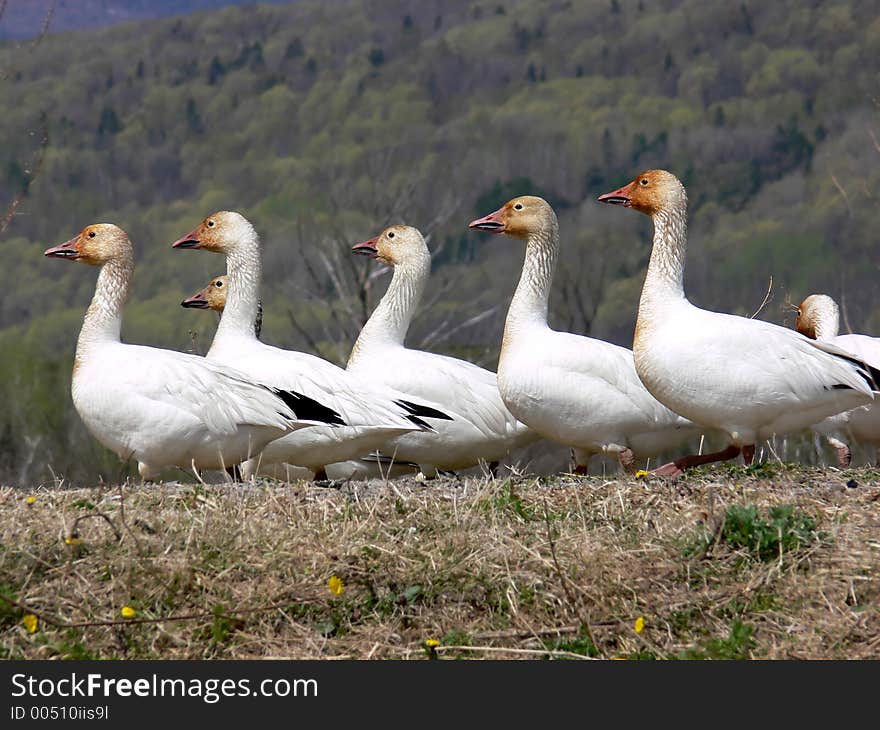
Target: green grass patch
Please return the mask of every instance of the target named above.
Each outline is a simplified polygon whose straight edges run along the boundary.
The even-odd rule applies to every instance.
[[[786,553],[791,553],[805,547],[827,539],[826,535],[818,530],[814,518],[797,511],[793,505],[773,506],[764,514],[754,505],[731,505],[726,512],[720,532],[717,536],[704,531],[685,547],[685,555],[692,555],[704,552],[717,540],[734,550],[744,550],[757,560],[771,561]]]
[[[4,600],[0,600],[0,630],[19,622],[23,613],[19,608]],[[15,600],[17,589],[8,584],[4,583],[0,585],[0,594],[7,597],[11,600]]]
[[[546,649],[550,651],[563,651],[588,657],[599,657],[599,651],[588,634],[585,627],[581,626],[579,633],[574,638],[561,638],[545,639],[543,642]]]
[[[731,625],[728,637],[724,639],[715,638],[702,641],[699,646],[687,650],[680,655],[681,659],[698,660],[734,660],[750,658],[750,652],[756,644],[753,638],[753,627],[738,620],[734,620]]]
[[[520,496],[515,490],[512,481],[508,480],[504,484],[499,492],[494,495],[490,501],[490,507],[494,510],[504,513],[513,514],[523,521],[528,522],[542,517],[542,515],[537,514],[533,508],[525,504]]]

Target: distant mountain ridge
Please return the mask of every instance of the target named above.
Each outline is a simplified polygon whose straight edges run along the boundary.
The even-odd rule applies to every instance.
[[[40,34],[51,10],[48,32],[55,33],[73,30],[104,27],[131,21],[189,14],[196,11],[217,9],[228,6],[256,5],[257,0],[55,0],[53,10],[53,0],[8,0],[4,9],[0,1],[0,40],[26,39]],[[285,4],[292,0],[258,0],[265,4]]]

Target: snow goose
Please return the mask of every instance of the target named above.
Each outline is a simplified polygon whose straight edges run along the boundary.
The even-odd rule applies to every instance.
[[[540,197],[519,196],[489,215],[469,223],[471,228],[497,234],[504,234],[525,241],[526,250],[522,273],[507,314],[498,367],[498,384],[505,403],[514,415],[543,436],[574,448],[577,473],[585,473],[590,455],[603,452],[617,458],[626,469],[633,470],[636,457],[656,455],[700,434],[699,429],[658,402],[641,384],[634,368],[632,351],[601,340],[553,330],[548,325],[548,299],[560,249],[557,218],[551,206]]]
[[[415,431],[428,432],[436,438],[428,421],[444,420],[450,417],[432,406],[411,401],[391,389],[379,388],[316,356],[271,346],[257,339],[254,329],[262,271],[259,237],[249,221],[236,212],[222,211],[206,218],[196,229],[174,242],[173,247],[180,249],[199,249],[225,254],[227,261],[226,306],[207,356],[208,360],[231,366],[278,388],[292,388],[329,404],[344,418],[347,426],[339,428],[318,427],[287,435],[269,444],[259,457],[264,464],[284,462],[308,467],[319,474],[324,465],[357,457],[380,447],[392,436]],[[254,459],[241,467],[245,475],[254,473],[261,463]]]
[[[360,458],[326,465],[324,473],[316,475],[335,482],[349,480],[362,480],[376,478],[386,479],[413,474],[418,471],[418,465],[374,454]],[[222,275],[212,279],[207,286],[181,302],[182,307],[213,311],[221,315],[225,308],[228,276]],[[316,476],[309,468],[284,463],[260,464],[259,475],[287,481],[308,480]],[[263,306],[259,303],[254,327],[255,337],[260,338]]]
[[[384,296],[362,329],[349,357],[347,370],[363,379],[393,387],[413,398],[423,398],[439,404],[454,420],[436,424],[439,439],[425,439],[420,436],[402,436],[385,447],[420,463],[424,474],[432,474],[438,469],[449,470],[464,469],[485,461],[495,469],[498,462],[514,449],[537,439],[538,435],[516,419],[505,406],[498,389],[496,374],[464,360],[429,352],[407,348],[404,343],[410,323],[422,297],[430,272],[431,257],[424,239],[418,230],[410,226],[394,225],[384,230],[379,236],[353,246],[352,253],[369,256],[393,267],[393,277]]]
[[[742,452],[746,465],[752,462],[756,442],[806,428],[828,416],[871,402],[878,372],[862,360],[829,343],[810,340],[793,330],[758,320],[701,309],[691,304],[684,294],[683,279],[686,248],[687,198],[683,185],[673,174],[660,170],[648,170],[622,188],[598,197],[601,202],[633,208],[651,217],[654,223],[653,249],[641,295],[634,339],[635,370],[648,390],[667,407],[701,425],[718,429],[726,434],[728,447],[717,453],[683,457],[657,470],[660,474],[677,475],[690,466],[734,458]]]
[[[805,336],[834,344],[875,366],[880,366],[880,339],[860,334],[839,335],[839,310],[835,301],[827,295],[815,294],[807,297],[797,309],[796,329]],[[836,450],[840,466],[847,467],[851,464],[852,452],[846,440],[852,439],[858,442],[870,444],[875,450],[875,461],[880,466],[880,405],[872,403],[825,419],[812,427],[814,431],[823,435]]]
[[[228,279],[227,275],[220,275],[212,279],[205,287],[181,302],[181,307],[188,308],[201,309],[214,311],[220,316],[225,308]],[[263,312],[262,302],[258,301],[254,324],[254,334],[257,339],[261,337]]]
[[[257,454],[265,444],[293,429],[314,423],[344,423],[336,412],[294,392],[269,388],[233,369],[190,355],[157,348],[122,343],[120,337],[122,310],[128,295],[134,264],[132,246],[126,232],[111,223],[86,226],[77,237],[47,250],[44,255],[101,267],[92,301],[88,308],[78,340],[72,376],[72,397],[76,409],[90,433],[102,444],[126,460],[135,458],[142,478],[151,479],[167,466],[197,469],[230,467]]]

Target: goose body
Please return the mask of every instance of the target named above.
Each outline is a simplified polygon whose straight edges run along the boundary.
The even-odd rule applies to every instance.
[[[811,295],[804,300],[798,308],[796,330],[811,339],[818,339],[837,346],[876,367],[880,367],[880,339],[860,334],[839,335],[839,309],[833,299],[826,295]],[[848,443],[852,440],[874,447],[876,463],[880,464],[880,405],[872,403],[827,418],[813,426],[812,430],[824,436],[837,451],[840,466],[847,467],[851,464],[852,453]]]
[[[635,456],[652,456],[680,445],[684,440],[698,436],[702,430],[656,400],[639,381],[631,350],[593,338],[552,330],[547,321],[549,295],[559,250],[558,222],[550,205],[539,197],[523,196],[513,199],[496,212],[472,222],[470,227],[526,240],[526,253],[522,274],[507,315],[498,370],[498,382],[505,404],[516,417],[544,436],[574,448],[578,471],[584,472],[591,454],[606,453],[620,459],[625,467],[632,468]]]
[[[449,417],[430,406],[410,402],[401,394],[358,379],[331,363],[316,356],[267,345],[255,336],[254,325],[258,309],[261,261],[258,235],[250,223],[237,212],[220,212],[208,218],[192,232],[175,242],[175,248],[200,248],[225,254],[227,258],[227,301],[216,334],[206,357],[210,361],[233,367],[275,387],[294,389],[328,405],[344,419],[345,427],[320,427],[289,434],[268,444],[259,457],[243,465],[243,474],[252,474],[263,464],[286,462],[319,471],[327,464],[354,458],[378,448],[393,436],[414,431],[432,431],[427,419],[443,419]]]
[[[368,255],[394,267],[394,273],[387,292],[363,328],[352,350],[346,369],[360,378],[398,389],[412,398],[423,399],[439,404],[453,419],[435,424],[437,438],[419,434],[408,434],[395,438],[386,445],[385,451],[421,465],[423,473],[432,475],[437,469],[448,470],[468,468],[482,461],[489,463],[499,461],[515,449],[537,439],[538,435],[516,419],[506,407],[500,394],[495,373],[461,359],[406,347],[405,340],[413,315],[421,300],[430,272],[430,254],[420,231],[408,226],[396,225],[388,228],[375,238],[355,246],[352,252]]]
[[[132,245],[123,230],[111,224],[90,225],[76,238],[46,251],[46,255],[101,266],[94,297],[86,314],[77,345],[72,382],[73,403],[89,432],[102,444],[126,460],[134,457],[143,478],[152,478],[164,467],[177,466],[189,469],[226,468],[258,454],[265,444],[293,429],[319,422],[314,418],[299,418],[295,410],[299,394],[280,392],[234,370],[189,354],[120,342],[122,308],[128,294],[133,267]],[[339,416],[326,409],[322,416],[336,422]]]
[[[378,478],[384,479],[413,474],[418,471],[418,465],[400,461],[395,461],[374,455],[328,464],[324,468],[323,476],[332,481],[359,480]],[[222,275],[213,278],[207,286],[181,302],[182,307],[214,311],[222,316],[226,303],[226,293],[228,289],[228,276]],[[312,469],[283,462],[270,462],[260,463],[257,473],[261,476],[265,476],[284,481],[311,480],[317,476]],[[255,337],[260,338],[262,326],[262,304],[259,302],[254,327]]]
[[[638,373],[649,389],[668,406],[697,422],[723,429],[737,447],[802,429],[840,410],[871,401],[871,388],[847,352],[829,343],[813,342],[793,331],[770,323],[699,309],[684,300],[665,308],[664,323],[641,332],[636,351]],[[686,348],[680,345],[682,331],[688,332]]]
[[[509,409],[545,437],[575,448],[575,461],[583,472],[592,454],[605,453],[618,458],[628,450],[639,457],[647,457],[676,448],[688,439],[698,437],[701,431],[690,422],[667,409],[648,393],[637,378],[631,350],[609,343],[540,327],[529,327],[520,332],[517,340],[506,346],[499,361],[499,386]],[[540,367],[531,364],[540,352]],[[589,363],[589,371],[585,371],[584,363]]]
[[[660,402],[696,423],[726,433],[728,448],[721,452],[700,457],[686,457],[667,466],[665,473],[676,474],[686,467],[735,456],[742,450],[749,463],[757,441],[803,429],[831,415],[871,402],[874,371],[868,364],[835,345],[811,340],[787,328],[757,320],[701,309],[688,302],[684,292],[683,277],[686,243],[686,192],[677,178],[666,171],[645,171],[626,187],[599,197],[599,201],[632,207],[653,217],[655,228],[653,248],[640,303],[634,341],[635,368],[644,385]]]

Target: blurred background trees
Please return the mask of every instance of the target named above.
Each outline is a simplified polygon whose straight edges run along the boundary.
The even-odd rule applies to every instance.
[[[205,0],[154,5],[155,14],[205,9],[195,14],[45,35],[37,46],[25,40],[0,43],[0,86],[5,104],[0,124],[0,207],[21,200],[0,239],[0,480],[21,483],[52,478],[52,471],[79,482],[116,476],[118,465],[85,434],[70,404],[69,375],[76,334],[95,281],[91,271],[44,260],[42,251],[96,221],[114,221],[131,233],[139,260],[123,333],[128,340],[188,350],[193,330],[203,352],[212,337],[215,319],[179,308],[178,302],[224,268],[222,258],[169,250],[170,243],[217,209],[237,209],[254,222],[263,239],[265,262],[265,338],[279,345],[307,349],[343,364],[355,335],[386,287],[387,276],[348,249],[394,222],[414,224],[429,236],[435,276],[410,340],[494,367],[504,316],[524,255],[518,242],[470,233],[465,225],[518,193],[546,196],[559,213],[564,248],[550,313],[555,326],[629,344],[650,241],[650,221],[598,206],[594,196],[623,184],[646,167],[666,167],[684,179],[691,199],[691,239],[686,286],[699,305],[751,315],[761,302],[772,274],[775,293],[759,316],[783,323],[785,302],[818,290],[844,300],[847,320],[856,331],[880,333],[875,236],[880,153],[877,100],[880,21],[875,2],[706,2],[700,0],[472,1],[305,0],[243,8]],[[10,8],[4,37],[21,36]],[[80,24],[97,23],[88,4]]]

